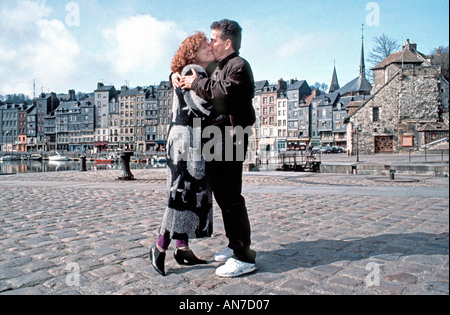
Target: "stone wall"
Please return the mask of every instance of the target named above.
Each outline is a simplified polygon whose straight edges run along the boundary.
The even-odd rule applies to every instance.
[[[439,118],[439,108],[443,106],[448,114],[449,87],[447,82],[442,81],[436,70],[430,67],[414,67],[401,70],[392,77],[385,85],[374,92],[371,99],[355,112],[350,118],[350,122],[347,127],[347,140],[351,154],[356,154],[356,136],[353,132],[359,124],[358,136],[359,140],[359,150],[361,154],[375,154],[375,138],[385,136],[392,137],[393,151],[395,153],[419,148],[419,134],[416,130],[425,122],[437,122]],[[401,136],[414,136],[413,147],[402,147]],[[374,108],[378,108],[379,120],[373,121]]]

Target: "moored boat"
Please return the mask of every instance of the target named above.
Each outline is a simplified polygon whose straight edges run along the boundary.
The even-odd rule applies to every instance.
[[[6,155],[1,157],[0,156],[0,161],[15,161],[19,160],[19,157],[12,155]]]
[[[64,156],[57,152],[56,153],[56,154],[52,156],[49,156],[49,160],[52,161],[67,161],[70,159],[66,156]]]
[[[31,160],[42,160],[43,158],[41,154],[31,154],[29,158]]]

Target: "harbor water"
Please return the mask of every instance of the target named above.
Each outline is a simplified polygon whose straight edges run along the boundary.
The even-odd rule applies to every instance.
[[[51,172],[72,171],[80,171],[80,161],[55,161],[43,160],[39,161],[29,160],[18,160],[16,161],[0,161],[0,174],[4,175],[7,174],[20,173],[18,174],[33,173]],[[121,162],[108,164],[97,163],[93,161],[86,161],[86,170],[121,170]],[[150,162],[139,162],[141,163],[131,162],[130,165],[131,169],[143,169],[166,168],[166,163]]]

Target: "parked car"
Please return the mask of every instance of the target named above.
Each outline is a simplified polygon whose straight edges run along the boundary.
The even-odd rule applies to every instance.
[[[322,147],[320,148],[320,152],[323,154],[328,154],[333,153],[333,151],[332,147],[328,146],[326,147]]]
[[[345,149],[343,147],[339,146],[333,146],[332,149],[332,153],[344,153],[345,151]]]

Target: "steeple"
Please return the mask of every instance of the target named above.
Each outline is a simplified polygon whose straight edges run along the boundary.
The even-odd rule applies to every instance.
[[[360,73],[359,71],[360,77],[361,79],[365,78],[365,70],[364,45],[364,24],[362,24],[362,41],[361,52],[360,69]]]
[[[340,89],[339,83],[338,82],[336,70],[336,66],[334,62],[334,68],[333,72],[332,79],[329,91],[329,93],[332,93]]]

